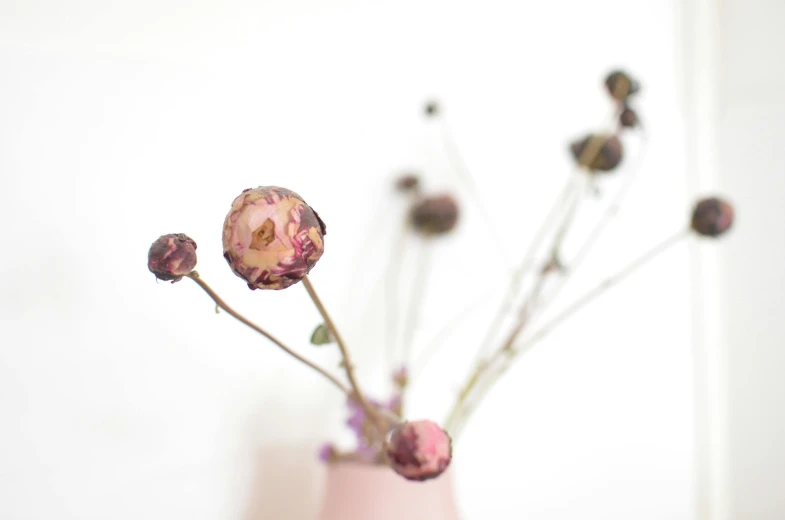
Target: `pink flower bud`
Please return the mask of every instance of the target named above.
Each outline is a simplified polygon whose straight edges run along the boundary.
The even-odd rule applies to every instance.
[[[181,280],[183,276],[192,272],[197,262],[196,250],[198,245],[188,235],[182,234],[169,234],[161,236],[151,245],[148,255],[148,269],[159,279],[174,282]]]
[[[447,233],[455,227],[458,221],[459,211],[457,203],[453,197],[449,195],[439,195],[441,196],[426,197],[413,206],[411,213],[411,222],[416,230],[426,235],[435,235]]]
[[[700,235],[710,237],[718,237],[726,232],[732,227],[734,219],[734,208],[730,203],[715,197],[700,200],[695,206],[691,221],[691,226],[694,231]]]
[[[326,233],[326,227],[313,209],[305,203],[299,195],[287,189],[273,186],[263,186],[253,189],[247,189],[235,199],[224,223],[223,234],[224,257],[237,276],[244,279],[251,289],[284,289],[300,281],[318,261],[324,250],[323,238]]]
[[[422,481],[437,477],[444,472],[451,462],[452,453],[451,440],[448,434],[435,423],[428,420],[420,420],[401,423],[393,429],[387,442],[386,451],[390,467],[398,474],[409,480]]]

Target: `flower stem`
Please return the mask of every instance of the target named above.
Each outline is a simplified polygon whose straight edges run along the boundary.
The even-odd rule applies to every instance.
[[[408,314],[403,331],[403,354],[399,364],[404,365],[409,364],[420,313],[424,303],[431,264],[431,245],[429,239],[425,238],[420,240],[419,257],[419,261],[412,281],[411,294],[409,301],[407,302]]]
[[[599,284],[569,305],[519,345],[514,346],[502,355],[494,355],[485,366],[485,377],[481,374],[475,376],[470,387],[466,389],[450,416],[450,420],[447,424],[453,437],[457,436],[463,424],[481,400],[509,368],[517,357],[529,350],[558,326],[608,290],[619,283],[664,252],[690,235],[689,229],[679,232],[666,239],[640,256],[625,267]],[[493,375],[488,375],[491,369],[495,369]],[[484,379],[484,384],[478,385]]]
[[[321,374],[329,380],[344,393],[350,395],[350,390],[341,381],[321,367],[294,351],[264,329],[249,320],[236,311],[227,304],[217,294],[199,275],[196,271],[193,271],[186,276],[192,280],[202,288],[215,303],[219,309],[220,308],[239,321],[265,337],[287,353],[298,360]]]
[[[334,322],[330,316],[315,290],[308,276],[304,276],[302,281],[315,306],[322,316],[326,325],[332,333],[341,352],[343,359],[343,363],[353,394],[368,416],[373,418],[381,435],[385,435],[384,426],[385,423],[379,411],[370,404],[363,394],[355,377],[354,370],[347,347]]]

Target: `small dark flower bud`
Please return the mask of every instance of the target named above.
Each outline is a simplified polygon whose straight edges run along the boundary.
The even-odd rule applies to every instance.
[[[453,229],[456,225],[458,220],[459,210],[456,200],[451,195],[442,195],[438,196],[424,198],[413,206],[410,217],[412,224],[416,230],[426,235],[435,235],[447,233]]]
[[[719,198],[712,197],[698,201],[694,208],[691,221],[691,228],[700,235],[710,237],[718,237],[725,233],[732,227],[734,219],[734,209],[731,204]]]
[[[599,134],[589,134],[589,135],[572,143],[570,148],[573,156],[579,164],[592,170],[607,172],[612,170],[618,166],[623,157],[623,146],[621,140],[615,135],[608,136]]]
[[[390,467],[397,473],[408,480],[421,481],[432,479],[437,477],[445,471],[451,462],[452,454],[451,440],[449,435],[434,422],[427,420],[419,420],[401,423],[393,429],[386,444],[386,451]]]
[[[627,106],[625,106],[619,117],[619,121],[622,127],[629,128],[633,128],[639,126],[639,120],[637,114],[634,110]]]
[[[425,115],[429,117],[433,117],[438,116],[440,112],[440,108],[437,102],[431,101],[426,103],[424,110]]]
[[[617,101],[624,102],[630,96],[637,93],[640,89],[640,84],[623,71],[618,70],[612,72],[606,77],[605,84],[607,89],[612,97]]]
[[[415,191],[419,188],[420,180],[418,176],[414,174],[411,173],[402,175],[397,179],[395,184],[398,191],[405,193]]]
[[[159,279],[174,282],[181,280],[183,276],[192,272],[197,263],[197,257],[196,252],[197,246],[194,240],[184,234],[169,234],[161,236],[151,245],[148,255],[148,269]]]

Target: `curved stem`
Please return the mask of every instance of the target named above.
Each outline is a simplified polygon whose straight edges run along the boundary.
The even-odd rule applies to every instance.
[[[217,294],[199,275],[196,271],[193,271],[186,276],[199,285],[213,300],[217,306],[242,323],[265,337],[294,358],[320,373],[329,380],[344,393],[350,395],[350,390],[341,381],[327,371],[296,352],[266,331],[240,314],[223,301]]]
[[[332,333],[341,352],[343,359],[343,364],[353,392],[362,407],[368,415],[374,419],[380,431],[380,435],[384,435],[383,426],[384,422],[379,412],[367,400],[361,390],[354,374],[354,368],[346,345],[336,326],[319,297],[310,281],[307,275],[301,279],[314,304],[324,319],[326,325]]]
[[[567,265],[568,269],[565,275],[549,296],[548,301],[543,305],[545,306],[554,301],[562,290],[567,284],[599,238],[607,225],[616,215],[627,192],[632,185],[636,175],[637,167],[642,161],[646,149],[644,140],[644,150],[639,157],[637,162],[626,177],[621,187],[614,198],[605,210],[598,221],[589,233],[589,235],[580,246],[572,261]]]
[[[674,234],[640,256],[615,274],[609,277],[576,300],[530,336],[526,341],[506,351],[499,351],[492,359],[493,363],[488,363],[483,375],[478,376],[471,388],[464,397],[460,407],[456,407],[451,414],[449,423],[451,435],[455,438],[459,432],[462,425],[474,410],[476,406],[487,394],[509,368],[517,357],[529,350],[558,326],[608,290],[619,283],[667,250],[689,236],[691,232],[687,229]],[[480,378],[484,380],[483,384],[478,385]],[[490,373],[490,368],[495,368],[494,373]],[[500,352],[507,354],[502,356]]]
[[[407,303],[408,309],[408,314],[403,332],[403,354],[399,364],[407,365],[412,351],[415,333],[419,319],[419,314],[425,299],[429,272],[431,265],[431,251],[429,239],[421,239],[419,264],[412,280],[412,291],[410,299]]]
[[[522,262],[514,273],[498,312],[494,317],[486,333],[475,358],[476,363],[479,356],[483,356],[488,349],[496,331],[500,328],[505,317],[510,311],[521,288],[524,278],[534,264],[536,255],[554,220],[559,215],[561,207],[568,199],[576,184],[576,177],[571,177],[565,184],[546,217],[538,230],[529,246]]]
[[[385,309],[386,327],[385,340],[386,360],[389,366],[393,366],[395,362],[395,357],[398,347],[398,315],[399,307],[398,303],[400,273],[407,242],[407,237],[409,229],[409,214],[407,210],[403,227],[398,234],[391,250],[385,278]]]
[[[477,184],[468,166],[450,132],[446,122],[443,118],[440,122],[442,139],[448,161],[466,186],[467,191],[474,196],[476,205],[488,226],[492,241],[496,245],[501,256],[502,261],[510,268],[507,253],[503,246],[506,242],[499,231],[500,227],[495,225],[487,205]]]

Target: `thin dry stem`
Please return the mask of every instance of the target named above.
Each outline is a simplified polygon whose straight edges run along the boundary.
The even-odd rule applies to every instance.
[[[517,357],[528,351],[558,326],[594,300],[663,253],[686,238],[690,236],[690,230],[686,229],[675,234],[653,247],[613,275],[609,277],[577,299],[530,336],[525,341],[505,352],[503,356],[495,356],[492,363],[487,365],[483,375],[477,377],[472,389],[466,395],[463,400],[463,406],[459,409],[453,411],[447,424],[453,437],[457,436],[466,420],[476,406],[492,388],[509,368]],[[478,386],[481,377],[483,382]]]
[[[294,358],[318,372],[330,381],[345,394],[350,395],[350,390],[339,380],[326,370],[294,351],[264,329],[246,318],[232,308],[222,299],[216,293],[199,275],[195,270],[185,276],[191,279],[201,287],[215,303],[217,307],[222,309],[236,319],[265,337]]]
[[[362,392],[354,374],[354,367],[351,361],[348,349],[334,322],[330,316],[315,290],[308,276],[304,276],[302,281],[315,306],[322,316],[326,325],[332,333],[339,347],[343,360],[343,365],[353,393],[356,398],[369,417],[373,418],[379,430],[380,435],[384,435],[384,421],[377,409],[370,405],[370,404]]]

